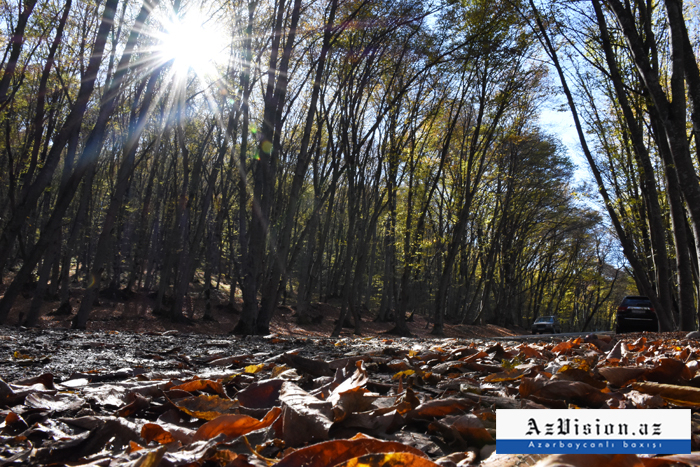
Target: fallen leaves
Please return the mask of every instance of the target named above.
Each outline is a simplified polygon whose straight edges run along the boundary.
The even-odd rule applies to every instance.
[[[656,339],[612,340],[603,335],[557,341],[534,340],[526,343],[443,340],[436,342],[413,340],[296,340],[279,337],[256,340],[254,345],[240,341],[217,341],[208,355],[183,355],[172,345],[179,337],[162,335],[172,343],[162,351],[150,350],[145,361],[171,363],[168,372],[139,367],[114,370],[87,367],[64,377],[50,373],[11,382],[0,380],[0,463],[5,465],[50,464],[87,465],[277,467],[477,465],[511,467],[523,461],[523,457],[491,455],[495,445],[495,408],[623,408],[700,407],[700,381],[696,376],[700,352],[693,341]],[[680,465],[698,465],[696,456],[645,458],[634,456],[568,456],[529,456],[528,466],[539,460],[541,465],[654,466],[674,462]],[[86,354],[127,345],[92,340],[77,346]],[[23,353],[7,355],[7,362],[22,368],[41,364],[39,359],[22,359]],[[693,416],[693,449],[700,449],[700,416]],[[117,341],[129,336],[122,332],[109,338]]]

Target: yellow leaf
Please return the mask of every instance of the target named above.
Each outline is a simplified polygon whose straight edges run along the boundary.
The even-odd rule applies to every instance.
[[[415,374],[415,371],[410,369],[409,370],[405,370],[397,373],[391,378],[394,380],[401,379],[401,378],[410,376],[411,375]]]
[[[250,365],[245,367],[245,373],[254,374],[264,369],[265,365],[266,364],[261,364],[257,365]]]
[[[282,373],[290,369],[288,366],[284,365],[276,365],[272,370],[272,377],[275,378],[281,374]]]

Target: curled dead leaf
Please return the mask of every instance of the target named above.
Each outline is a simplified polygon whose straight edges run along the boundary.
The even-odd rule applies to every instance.
[[[334,420],[336,422],[342,421],[345,417],[351,413],[358,412],[363,412],[371,409],[374,401],[380,395],[369,392],[366,388],[357,387],[340,393],[336,399],[335,397],[335,405],[333,406]]]

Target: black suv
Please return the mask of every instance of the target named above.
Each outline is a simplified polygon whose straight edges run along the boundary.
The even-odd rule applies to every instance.
[[[538,318],[533,324],[531,329],[533,334],[544,333],[544,332],[555,333],[561,332],[561,328],[557,318],[554,316],[543,316]]]
[[[658,319],[655,311],[648,297],[642,296],[628,296],[623,299],[617,310],[616,317],[616,333],[636,332],[643,331],[658,332]]]

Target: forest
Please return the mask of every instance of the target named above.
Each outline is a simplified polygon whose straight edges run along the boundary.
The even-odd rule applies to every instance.
[[[312,321],[311,304],[336,299],[342,310],[334,335],[348,318],[361,334],[361,312],[395,324],[394,333],[407,334],[406,319],[415,312],[430,317],[433,334],[441,335],[446,322],[528,327],[539,315],[559,315],[566,330],[610,330],[616,306],[626,293],[650,296],[663,330],[696,330],[700,280],[700,197],[698,139],[700,128],[700,2],[685,0],[498,0],[217,0],[198,2],[191,0],[9,0],[0,4],[0,324],[38,325],[45,302],[57,312],[74,313],[72,327],[85,330],[95,299],[105,291],[122,296],[149,294],[155,312],[173,321],[187,320],[188,303],[193,294],[226,302],[240,317],[233,334],[268,334],[271,317],[282,300],[294,304],[298,322]],[[541,128],[540,110],[556,96],[573,118],[591,182],[575,175],[576,167],[559,138]],[[8,317],[24,294],[32,304],[16,321]]]

